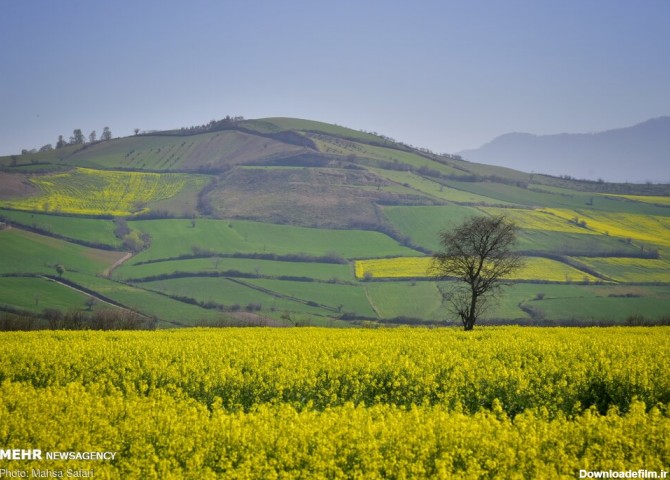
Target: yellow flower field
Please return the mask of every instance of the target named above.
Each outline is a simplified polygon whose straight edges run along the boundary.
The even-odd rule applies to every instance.
[[[503,215],[510,221],[514,222],[519,228],[529,230],[537,230],[584,234],[591,233],[578,226],[566,221],[564,217],[555,214],[549,209],[520,209],[484,207],[477,207],[481,211],[494,216],[499,215]]]
[[[25,199],[2,202],[2,206],[20,210],[92,215],[104,215],[125,216],[146,211],[149,202],[170,198],[179,193],[189,180],[182,174],[166,174],[138,172],[107,171],[84,168],[77,168],[69,172],[42,176],[35,176],[29,179],[43,194]]]
[[[579,470],[667,470],[670,423],[669,328],[556,328],[490,327],[468,332],[455,329],[198,329],[151,332],[0,332],[0,436],[4,449],[38,449],[42,452],[111,452],[114,461],[6,459],[0,460],[0,469],[93,469],[95,479],[253,479],[257,478],[474,479],[578,478]]]
[[[584,264],[613,279],[618,282],[649,283],[662,282],[666,282],[670,283],[670,259],[662,257],[658,259],[630,258],[594,258],[580,257],[576,259]]]
[[[599,233],[640,242],[663,246],[670,246],[670,217],[624,213],[598,212],[590,210],[586,211],[580,211],[549,208],[545,210],[567,221],[577,218],[586,222],[586,228]]]
[[[430,270],[432,263],[432,257],[399,257],[395,258],[357,260],[355,264],[355,274],[358,279],[373,278],[425,278],[433,276]],[[540,257],[526,257],[524,261],[524,266],[510,279],[517,280],[567,282],[598,281],[599,279],[562,262]]]
[[[670,196],[654,196],[632,195],[621,195],[607,194],[606,196],[610,197],[619,198],[623,198],[634,201],[653,204],[658,205],[670,206]]]

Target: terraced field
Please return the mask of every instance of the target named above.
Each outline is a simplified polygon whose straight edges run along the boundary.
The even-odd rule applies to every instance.
[[[0,262],[0,274],[44,274],[57,275],[56,266],[61,265],[67,272],[83,272],[93,274],[101,274],[109,266],[124,256],[123,252],[96,249],[85,247],[47,236],[13,228],[0,231],[0,252],[2,252],[2,262]]]
[[[2,201],[0,205],[11,209],[63,214],[126,216],[149,211],[148,205],[154,202],[174,197],[188,184],[194,183],[204,186],[204,180],[200,177],[186,176],[182,174],[167,174],[94,170],[86,168],[76,168],[72,171],[50,175],[30,177],[29,181],[40,191],[39,195],[22,199]]]
[[[376,259],[356,260],[355,265],[356,277],[360,279],[401,278],[429,278],[435,276],[431,271],[432,257],[399,257],[397,258]],[[566,282],[587,282],[598,281],[598,278],[567,264],[546,258],[530,257],[523,259],[524,265],[510,280],[521,281]]]
[[[633,315],[658,319],[670,316],[667,297],[663,293],[670,283],[670,186],[584,183],[466,162],[456,157],[415,149],[382,136],[309,120],[273,118],[225,123],[213,131],[207,126],[137,136],[0,159],[0,281],[0,308],[39,312],[48,303],[63,309],[82,309],[82,298],[91,295],[159,319],[158,327],[212,323],[229,324],[251,318],[275,325],[416,321],[449,321],[438,284],[428,271],[431,253],[440,250],[439,234],[476,215],[504,215],[520,227],[517,249],[527,258],[526,267],[513,278],[514,284],[487,315],[486,321],[550,322],[607,321],[624,322]],[[38,275],[60,276],[74,287],[48,283]],[[85,216],[126,217],[127,232],[110,218],[89,218]],[[45,292],[37,306],[30,288]]]
[[[670,246],[670,216],[647,215],[613,212],[604,212],[581,209],[577,210],[545,209],[550,213],[569,221],[584,222],[584,228],[609,236],[613,236],[637,242],[643,242],[653,246]]]

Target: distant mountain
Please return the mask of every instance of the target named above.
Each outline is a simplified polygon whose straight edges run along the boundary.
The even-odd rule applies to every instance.
[[[629,127],[596,133],[579,134],[536,135],[525,133],[512,133],[503,135],[477,149],[466,150],[458,153],[464,158],[471,161],[508,167],[527,172],[543,173],[558,176],[567,175],[572,177],[593,180],[602,179],[609,182],[643,182],[670,183],[670,117],[664,116]]]

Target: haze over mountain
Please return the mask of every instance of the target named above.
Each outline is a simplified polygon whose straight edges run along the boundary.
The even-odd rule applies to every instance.
[[[670,183],[670,117],[663,116],[629,127],[594,133],[573,134],[537,135],[526,133],[511,133],[500,136],[479,148],[458,152],[467,160],[512,168],[528,172],[543,173],[553,175],[567,175],[573,177],[593,180],[602,179],[609,182],[643,182]]]

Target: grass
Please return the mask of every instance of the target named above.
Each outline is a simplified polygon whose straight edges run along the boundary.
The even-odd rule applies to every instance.
[[[581,298],[577,301],[567,302],[563,299],[549,299],[536,302],[542,312],[545,319],[558,321],[574,319],[581,320],[595,320],[612,321],[624,323],[630,316],[640,316],[650,319],[667,318],[670,311],[670,299],[656,299],[645,298],[590,297],[592,298]]]
[[[54,169],[54,163],[63,163],[98,169],[126,169],[152,171],[220,169],[227,165],[232,165],[280,155],[287,155],[304,151],[303,147],[288,144],[272,139],[238,131],[220,131],[187,136],[177,135],[154,135],[146,134],[121,138],[82,147],[68,147],[50,152],[30,155],[30,160],[34,159],[40,162],[50,162],[51,165],[40,167]],[[9,157],[2,157],[0,163],[9,164]]]
[[[573,191],[565,189],[559,191],[542,186],[531,185],[528,189],[521,186],[502,183],[486,182],[466,182],[449,180],[445,182],[448,186],[500,201],[522,206],[539,207],[547,207],[567,209],[577,209],[586,208],[600,211],[633,213],[647,215],[668,215],[668,209],[649,204],[626,201],[594,193]]]
[[[271,280],[258,280],[254,279],[248,281],[249,284],[261,287],[278,293],[310,302],[315,302],[335,310],[330,312],[332,316],[340,313],[351,312],[364,316],[374,318],[375,314],[370,305],[362,288],[356,285],[324,284],[324,283]]]
[[[222,317],[221,313],[184,303],[142,288],[117,282],[100,277],[77,273],[67,274],[68,279],[93,290],[129,308],[150,316],[154,316],[162,320],[157,325],[161,328],[197,325],[200,321],[215,320]]]
[[[199,278],[172,279],[143,283],[141,286],[168,295],[178,295],[192,298],[201,302],[213,302],[228,308],[236,306],[243,309],[250,304],[261,305],[261,314],[279,317],[285,311],[315,314],[323,314],[323,310],[318,307],[305,304],[307,303],[279,297],[247,286],[248,279],[241,283],[224,278]]]
[[[114,236],[114,223],[110,220],[81,218],[51,215],[18,211],[4,210],[0,210],[0,218],[4,218],[13,223],[35,228],[61,236],[72,239],[104,245],[116,248],[120,248],[121,244],[120,240]]]
[[[399,317],[418,318],[426,320],[442,320],[447,316],[442,305],[441,296],[435,282],[402,282],[373,282],[366,284],[364,288],[370,303],[381,319],[388,319]]]
[[[261,305],[261,314],[278,317],[285,311],[300,312],[319,315],[334,316],[347,312],[374,318],[376,316],[370,305],[362,288],[354,285],[329,284],[316,282],[302,282],[266,279],[236,279],[195,277],[191,278],[171,279],[142,283],[143,287],[170,295],[179,295],[189,297],[201,302],[213,302],[230,308],[236,305],[243,309],[250,304]]]
[[[148,220],[131,222],[131,226],[151,235],[153,244],[150,249],[142,252],[134,258],[131,264],[149,260],[172,258],[193,253],[193,247],[216,254],[251,253],[284,255],[291,254],[302,254],[315,256],[338,255],[344,258],[359,258],[392,255],[410,255],[419,253],[400,245],[396,241],[385,235],[377,232],[344,230],[330,230],[282,225],[276,225],[240,220],[218,220],[198,219],[194,229],[189,220]]]
[[[169,274],[175,272],[203,272],[207,273],[231,271],[232,270],[250,274],[275,277],[284,276],[305,277],[322,281],[337,280],[353,280],[352,270],[349,265],[318,263],[278,261],[241,258],[232,258],[212,257],[181,260],[167,261],[138,265],[124,265],[114,273],[119,278],[130,279]]]
[[[614,321],[622,323],[631,315],[642,315],[649,319],[670,315],[670,293],[665,286],[592,285],[516,283],[504,289],[502,293],[484,314],[482,320],[530,322],[534,320],[520,305],[531,307],[539,315],[536,319],[554,321]],[[365,291],[372,306],[381,318],[389,319],[400,316],[438,321],[459,325],[459,321],[443,302],[436,281],[396,281],[391,282],[371,282],[365,285]],[[440,282],[440,288],[448,290],[450,282]]]
[[[536,311],[540,319],[554,321],[613,321],[622,323],[631,315],[641,315],[647,318],[658,318],[666,316],[670,313],[670,294],[665,287],[658,287],[619,285],[555,285],[517,284],[510,287],[500,299],[499,305],[486,316],[494,318],[515,318],[514,311],[518,312],[516,318],[531,319],[527,314],[519,310],[519,305],[529,306]]]
[[[416,169],[423,167],[429,168],[444,175],[464,175],[463,172],[452,167],[432,160],[418,154],[401,150],[346,140],[340,138],[319,134],[308,134],[307,136],[315,143],[319,151],[328,154],[332,154],[349,157],[354,156],[358,161],[362,158],[372,160],[374,164],[382,166],[386,163],[391,162],[397,167],[404,166],[410,167]]]
[[[552,209],[529,209],[486,207],[448,206],[384,207],[384,214],[393,225],[404,234],[409,236],[419,245],[432,251],[440,250],[439,233],[456,225],[470,217],[478,215],[504,215],[520,227],[517,249],[526,252],[553,252],[576,255],[607,255],[615,252],[631,255],[639,255],[640,247],[630,244],[623,238],[605,235],[604,232],[577,226],[571,220],[578,214],[573,212],[558,214]],[[606,216],[611,214],[597,212]]]
[[[327,123],[310,120],[281,117],[273,117],[246,121],[240,125],[262,133],[275,133],[283,131],[297,130],[303,132],[318,132],[366,142],[393,144],[376,135],[347,128]]]
[[[0,249],[1,255],[0,274],[21,273],[35,273],[56,275],[55,265],[61,264],[66,270],[64,277],[68,277],[69,272],[75,271],[93,274],[99,274],[123,256],[123,252],[108,251],[85,247],[45,236],[13,228],[0,231]]]
[[[384,207],[383,212],[392,225],[419,245],[432,251],[439,250],[439,232],[457,225],[467,219],[480,214],[478,210],[471,207],[453,205],[448,206],[417,206],[413,207],[397,206]]]
[[[64,311],[75,309],[83,309],[89,296],[53,281],[44,278],[26,277],[0,277],[0,305],[27,311],[40,312],[46,308],[58,309]],[[100,303],[96,302],[94,308],[102,307]]]
[[[640,249],[620,238],[610,237],[586,230],[582,233],[556,232],[530,229],[519,231],[517,249],[523,252],[530,252],[554,254],[562,254],[576,256],[585,255],[592,256],[623,255],[634,256],[639,255]]]
[[[502,202],[491,198],[475,194],[447,186],[414,173],[394,170],[386,170],[378,168],[368,167],[369,170],[384,178],[402,185],[435,199],[456,203],[469,204],[504,204],[507,202]]]

